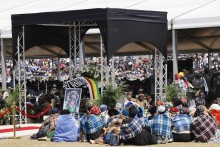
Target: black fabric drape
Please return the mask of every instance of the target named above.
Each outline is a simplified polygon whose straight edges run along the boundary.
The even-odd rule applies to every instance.
[[[57,12],[49,12],[29,14],[19,14],[11,16],[12,22],[13,51],[15,53],[17,49],[17,39],[18,35],[21,31],[21,27],[25,26],[25,48],[27,49],[30,47],[41,45],[56,45],[64,49],[67,54],[69,54],[68,31],[68,24],[72,24],[74,22],[91,22],[96,23],[99,25],[95,28],[99,28],[103,38],[106,54],[109,60],[117,51],[120,48],[128,43],[137,41],[142,42],[149,42],[160,50],[162,54],[166,57],[167,47],[167,12],[146,11],[138,10],[120,9],[106,8],[104,9],[90,9],[69,11]],[[94,26],[82,28],[81,36],[85,35],[86,31]],[[54,25],[58,25],[55,28]]]

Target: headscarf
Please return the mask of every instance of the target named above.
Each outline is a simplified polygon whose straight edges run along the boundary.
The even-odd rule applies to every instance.
[[[209,109],[210,110],[214,110],[212,109],[216,110],[220,110],[220,106],[217,104],[212,104]]]
[[[129,112],[125,109],[122,109],[122,115],[127,116],[129,116]]]
[[[179,72],[179,76],[184,77],[185,76],[184,72]]]
[[[54,107],[51,111],[52,114],[55,114],[59,112],[59,109],[56,107]]]
[[[171,107],[170,110],[171,113],[175,113],[179,112],[179,109],[176,107]]]
[[[115,105],[116,109],[121,110],[122,108],[122,104],[120,103],[116,103],[116,107]]]
[[[107,110],[107,106],[103,104],[99,106],[101,107],[100,108],[102,112]]]
[[[199,116],[204,113],[205,107],[202,105],[200,105],[196,107],[196,112],[195,112],[197,116]]]
[[[160,105],[157,109],[158,112],[160,113],[164,113],[166,109],[165,106]]]
[[[95,114],[96,115],[100,114],[101,111],[99,107],[97,106],[93,106],[90,111],[92,113],[90,114]]]

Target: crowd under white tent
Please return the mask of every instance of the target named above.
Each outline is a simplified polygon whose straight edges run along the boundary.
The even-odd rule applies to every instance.
[[[171,36],[170,40],[168,43],[168,52],[172,52],[174,56],[174,68],[174,72],[177,72],[177,60],[175,56],[178,52],[186,51],[187,52],[216,52],[220,51],[220,47],[219,43],[217,43],[220,37],[219,25],[220,23],[220,15],[218,11],[220,4],[220,2],[216,0],[185,0],[183,1],[169,0],[108,0],[104,1],[100,0],[72,0],[74,1],[64,0],[61,1],[57,0],[0,0],[0,29],[1,47],[2,53],[1,51],[2,62],[3,64],[5,59],[3,57],[9,56],[12,54],[11,50],[11,14],[20,14],[31,13],[46,12],[57,11],[74,10],[96,8],[104,8],[108,7],[113,8],[119,8],[132,9],[143,10],[164,11],[168,12],[168,29]],[[3,48],[7,49],[3,53]]]

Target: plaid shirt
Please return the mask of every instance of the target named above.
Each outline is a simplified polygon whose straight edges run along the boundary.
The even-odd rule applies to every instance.
[[[190,129],[191,127],[190,128],[191,122],[191,117],[189,115],[185,114],[178,114],[180,115],[176,115],[173,120],[174,131],[179,132],[188,131],[192,130]]]
[[[122,124],[120,130],[121,128],[120,132],[121,130],[120,135],[120,139],[127,140],[133,138],[140,133],[141,133],[142,129],[143,128],[145,124],[144,119],[143,117],[139,118],[136,115],[133,120],[130,123]]]
[[[192,133],[193,133],[195,137],[195,141],[200,142],[206,142],[210,139],[215,136],[216,128],[217,130],[217,125],[214,119],[208,115],[204,114],[203,114],[199,116],[192,122],[191,126],[192,128]]]
[[[98,130],[103,128],[104,126],[104,122],[102,120],[100,116],[97,116],[93,114],[88,118],[86,117],[88,117],[87,114],[84,114],[81,119],[80,122],[80,130],[82,131],[86,134],[91,134],[97,132]]]
[[[154,136],[159,136],[163,138],[161,139],[173,139],[172,130],[171,125],[172,127],[172,123],[170,118],[165,114],[159,114],[153,118],[149,123],[152,130],[152,134],[156,135]]]

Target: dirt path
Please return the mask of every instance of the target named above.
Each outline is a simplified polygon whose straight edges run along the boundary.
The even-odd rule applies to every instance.
[[[30,140],[28,135],[19,139],[0,139],[0,147],[105,147],[110,145],[100,145],[96,144],[82,143],[73,143],[75,142],[67,143],[56,143],[48,141],[44,141]],[[200,143],[195,143],[189,142],[191,143],[172,143],[164,144],[152,145],[152,147],[219,147],[220,145],[220,144],[216,144]],[[130,147],[132,147],[131,145]]]

